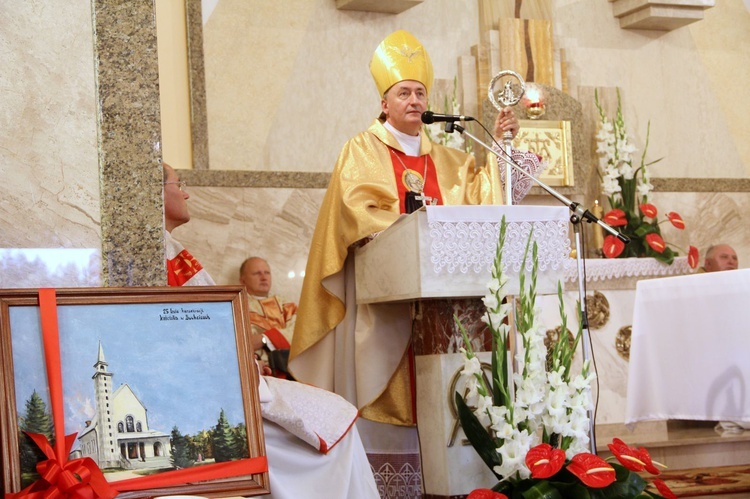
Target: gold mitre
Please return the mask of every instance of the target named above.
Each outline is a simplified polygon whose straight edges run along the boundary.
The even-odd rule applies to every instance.
[[[411,33],[403,30],[398,30],[386,37],[380,44],[373,55],[370,65],[370,70],[381,97],[392,85],[405,80],[414,80],[422,83],[429,95],[433,80],[433,67],[427,51]]]

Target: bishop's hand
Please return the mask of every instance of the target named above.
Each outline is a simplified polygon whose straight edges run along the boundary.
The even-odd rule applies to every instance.
[[[515,138],[520,128],[518,120],[512,108],[510,107],[506,107],[499,111],[496,119],[493,134],[496,140],[501,141],[503,140],[503,133],[508,131],[512,134],[512,138]]]

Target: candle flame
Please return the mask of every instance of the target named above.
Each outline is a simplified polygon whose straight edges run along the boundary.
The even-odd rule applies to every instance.
[[[529,87],[526,92],[527,99],[530,104],[539,104],[541,101],[541,93],[539,89],[535,87]]]

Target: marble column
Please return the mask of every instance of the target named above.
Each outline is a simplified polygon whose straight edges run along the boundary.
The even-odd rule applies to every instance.
[[[154,2],[112,0],[94,0],[92,4],[98,113],[101,201],[102,281],[104,286],[153,286],[166,284],[163,227],[163,215],[160,111],[155,8]]]

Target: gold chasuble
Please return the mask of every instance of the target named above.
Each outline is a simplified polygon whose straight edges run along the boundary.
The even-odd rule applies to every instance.
[[[253,334],[263,334],[270,330],[276,330],[283,335],[287,343],[279,345],[274,342],[274,348],[290,348],[288,343],[291,339],[296,318],[297,305],[292,302],[285,302],[282,297],[275,295],[268,297],[260,297],[250,296],[248,300],[249,310],[249,317]]]
[[[368,129],[351,139],[343,148],[334,170],[320,210],[310,249],[290,354],[290,371],[296,379],[340,394],[356,405],[364,419],[405,426],[415,425],[412,403],[409,350],[411,335],[411,318],[403,304],[397,304],[399,313],[392,317],[383,312],[389,305],[364,305],[357,307],[354,301],[353,257],[346,261],[352,245],[386,229],[400,217],[403,207],[398,190],[403,177],[389,147],[403,153],[400,144],[378,119]],[[427,170],[428,175],[436,173],[440,196],[444,205],[479,204],[502,204],[502,186],[497,168],[476,168],[473,155],[432,143],[422,134],[418,161],[409,164],[423,165],[427,154],[435,168]],[[435,179],[425,178],[425,186],[433,183]]]

